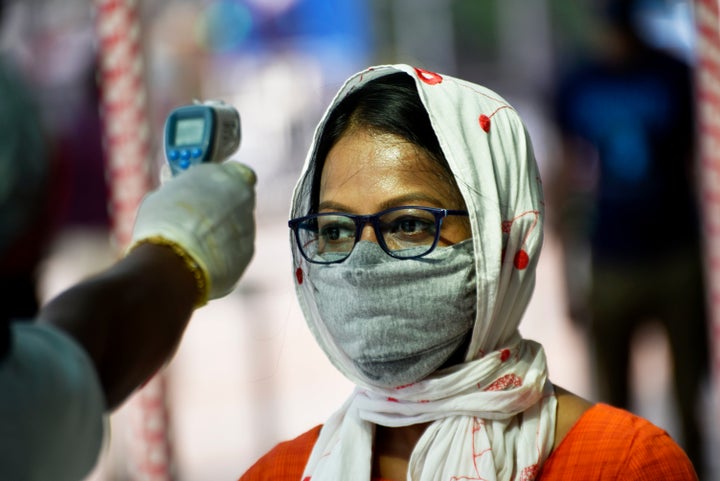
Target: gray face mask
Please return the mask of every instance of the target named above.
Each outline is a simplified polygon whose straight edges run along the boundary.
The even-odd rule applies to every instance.
[[[360,373],[370,384],[381,387],[395,387],[419,381],[441,367],[466,340],[474,324],[476,304],[475,272],[472,239],[451,246],[437,248],[430,254],[420,259],[406,260],[395,259],[384,252],[376,243],[365,241],[358,242],[349,258],[342,263],[329,265],[310,265],[309,275],[314,286],[314,296],[321,319],[339,349],[351,359]]]

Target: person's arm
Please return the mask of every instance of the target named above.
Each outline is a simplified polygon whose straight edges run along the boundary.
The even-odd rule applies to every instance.
[[[105,393],[108,408],[112,409],[122,403],[129,394],[157,371],[175,351],[193,311],[198,292],[194,277],[181,258],[165,245],[142,244],[108,270],[68,290],[51,301],[40,310],[40,320],[61,328],[77,340],[85,349],[93,361]]]
[[[152,376],[174,353],[194,308],[230,292],[244,271],[254,251],[254,173],[235,161],[220,165],[212,164],[198,165],[168,182],[145,198],[138,212],[129,253],[112,267],[66,291],[45,305],[39,315],[40,320],[63,330],[80,343],[92,360],[105,394],[108,410],[117,407],[139,386]]]

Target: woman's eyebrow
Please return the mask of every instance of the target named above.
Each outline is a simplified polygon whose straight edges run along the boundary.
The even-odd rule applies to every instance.
[[[381,204],[382,208],[384,209],[402,205],[431,204],[433,206],[440,207],[443,203],[439,198],[423,192],[414,192],[388,199]]]
[[[333,201],[324,201],[319,203],[318,207],[318,211],[324,211],[324,210],[328,211],[347,212],[351,212],[352,209],[349,208],[343,204]]]
[[[450,208],[444,203],[434,196],[419,192],[410,193],[390,198],[380,203],[378,211],[384,210],[390,208],[405,205],[429,204],[432,206]],[[346,205],[336,201],[324,201],[319,203],[318,207],[318,211],[333,211],[353,213],[354,209],[350,208]]]

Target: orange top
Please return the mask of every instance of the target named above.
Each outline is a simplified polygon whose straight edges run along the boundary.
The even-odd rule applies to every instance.
[[[587,481],[610,481],[614,480],[631,481],[697,481],[697,476],[686,454],[670,437],[667,433],[649,422],[626,411],[603,404],[597,404],[583,414],[545,463],[537,481],[580,480]],[[313,446],[319,436],[320,425],[292,440],[280,443],[258,461],[241,477],[239,481],[299,481]],[[372,481],[384,481],[377,478]]]
[[[641,481],[659,480],[690,481],[697,481],[697,476],[689,459],[685,453],[666,432],[644,419],[623,410],[603,404],[597,404],[583,414],[543,465],[538,481],[552,481],[564,479]]]

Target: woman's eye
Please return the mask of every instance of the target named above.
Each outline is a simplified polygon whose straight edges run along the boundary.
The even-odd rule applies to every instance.
[[[418,234],[433,233],[434,227],[434,222],[430,222],[424,219],[413,217],[405,217],[400,219],[396,219],[393,223],[392,231],[401,234],[405,234],[409,235],[414,234]]]
[[[420,230],[424,227],[421,222],[417,219],[404,219],[398,222],[398,229],[403,232],[408,233],[417,232],[415,231]]]
[[[322,229],[322,237],[328,240],[337,240],[340,236],[340,231],[337,227],[331,226],[332,227],[327,227]]]
[[[322,226],[319,230],[320,237],[321,237],[327,241],[335,241],[347,239],[349,237],[354,237],[354,230],[348,226],[341,225],[341,224],[336,223],[334,224],[329,224]]]

